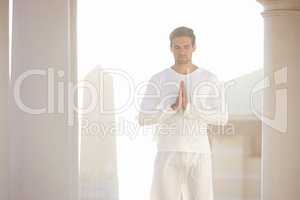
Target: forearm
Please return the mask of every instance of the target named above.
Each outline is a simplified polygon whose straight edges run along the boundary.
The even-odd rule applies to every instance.
[[[205,123],[215,125],[226,125],[228,122],[228,113],[225,107],[225,111],[219,110],[220,109],[214,110],[209,112],[197,109],[195,106],[189,103],[188,103],[183,115],[185,118],[192,119],[199,119],[204,121]]]
[[[169,105],[164,108],[160,108],[150,112],[140,112],[138,116],[138,119],[139,125],[143,126],[146,125],[150,125],[154,124],[161,123],[173,116],[177,111],[173,109],[171,105]]]

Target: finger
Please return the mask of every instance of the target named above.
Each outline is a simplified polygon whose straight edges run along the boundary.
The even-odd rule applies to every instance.
[[[180,83],[180,88],[183,88],[184,84],[183,80],[181,80]]]
[[[187,92],[185,87],[183,84],[183,103],[184,109],[186,107],[187,103]]]
[[[179,94],[179,102],[178,103],[181,107],[182,101],[183,97],[182,99],[182,93],[183,93],[182,89],[180,89]]]
[[[183,95],[186,96],[186,88],[184,87],[184,83],[182,87]]]
[[[184,82],[182,84],[183,94],[185,95],[186,90]]]
[[[182,82],[180,83],[179,92],[182,90]]]
[[[180,84],[179,92],[179,96],[182,96],[183,94],[183,81],[181,81]]]
[[[185,93],[185,89],[186,91],[185,85],[183,80],[182,82],[182,91],[184,95]]]
[[[186,95],[183,87],[182,94],[182,104],[185,109],[186,101]]]

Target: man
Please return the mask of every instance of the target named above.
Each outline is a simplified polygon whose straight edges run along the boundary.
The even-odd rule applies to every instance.
[[[192,29],[185,27],[178,27],[170,33],[170,49],[174,56],[175,64],[172,66],[163,70],[152,76],[146,89],[145,95],[141,103],[141,107],[138,118],[140,126],[157,124],[155,136],[158,151],[155,158],[153,179],[151,189],[151,200],[213,200],[212,164],[211,161],[211,147],[207,131],[207,124],[220,125],[225,125],[228,120],[228,113],[223,109],[222,96],[220,90],[220,85],[215,75],[207,70],[198,67],[192,63],[192,54],[196,51],[195,36]]]

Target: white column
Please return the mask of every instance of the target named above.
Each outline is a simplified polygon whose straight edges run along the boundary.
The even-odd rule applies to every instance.
[[[81,125],[80,177],[80,183],[81,187],[80,200],[100,199],[111,200],[117,200],[119,195],[118,190],[117,162],[116,131],[116,122],[114,113],[108,113],[108,111],[112,111],[115,109],[114,102],[114,93],[113,78],[109,72],[101,68],[97,67],[86,75],[83,82],[85,86],[82,90],[82,102],[81,107],[86,111],[81,113]]]
[[[78,200],[78,143],[77,121],[71,106],[73,102],[76,103],[76,98],[72,93],[69,97],[67,93],[73,91],[67,87],[69,83],[76,84],[76,71],[75,18],[76,0],[14,0],[13,19],[12,64],[12,80],[10,85],[9,102],[10,158],[10,200]],[[26,110],[25,105],[33,110]]]
[[[9,28],[8,24],[9,20],[9,0],[0,0],[0,77],[0,82],[1,80],[0,87],[1,87],[0,92],[0,199],[8,199],[8,175],[7,177],[8,171],[8,143],[7,120],[7,108],[8,98],[7,94],[8,84],[9,55]]]
[[[264,58],[265,76],[270,82],[270,87],[265,89],[264,96],[264,105],[263,112],[264,116],[262,130],[263,137],[262,146],[262,199],[265,200],[299,199],[300,195],[300,124],[299,116],[300,110],[300,17],[300,0],[258,0],[264,7],[264,11],[262,14],[264,18],[265,27]]]

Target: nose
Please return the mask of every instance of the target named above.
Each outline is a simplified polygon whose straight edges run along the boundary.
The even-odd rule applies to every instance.
[[[185,55],[186,53],[184,49],[180,49],[182,50],[179,50],[179,55]]]
[[[186,56],[186,53],[185,52],[181,52],[180,51],[179,56]]]

